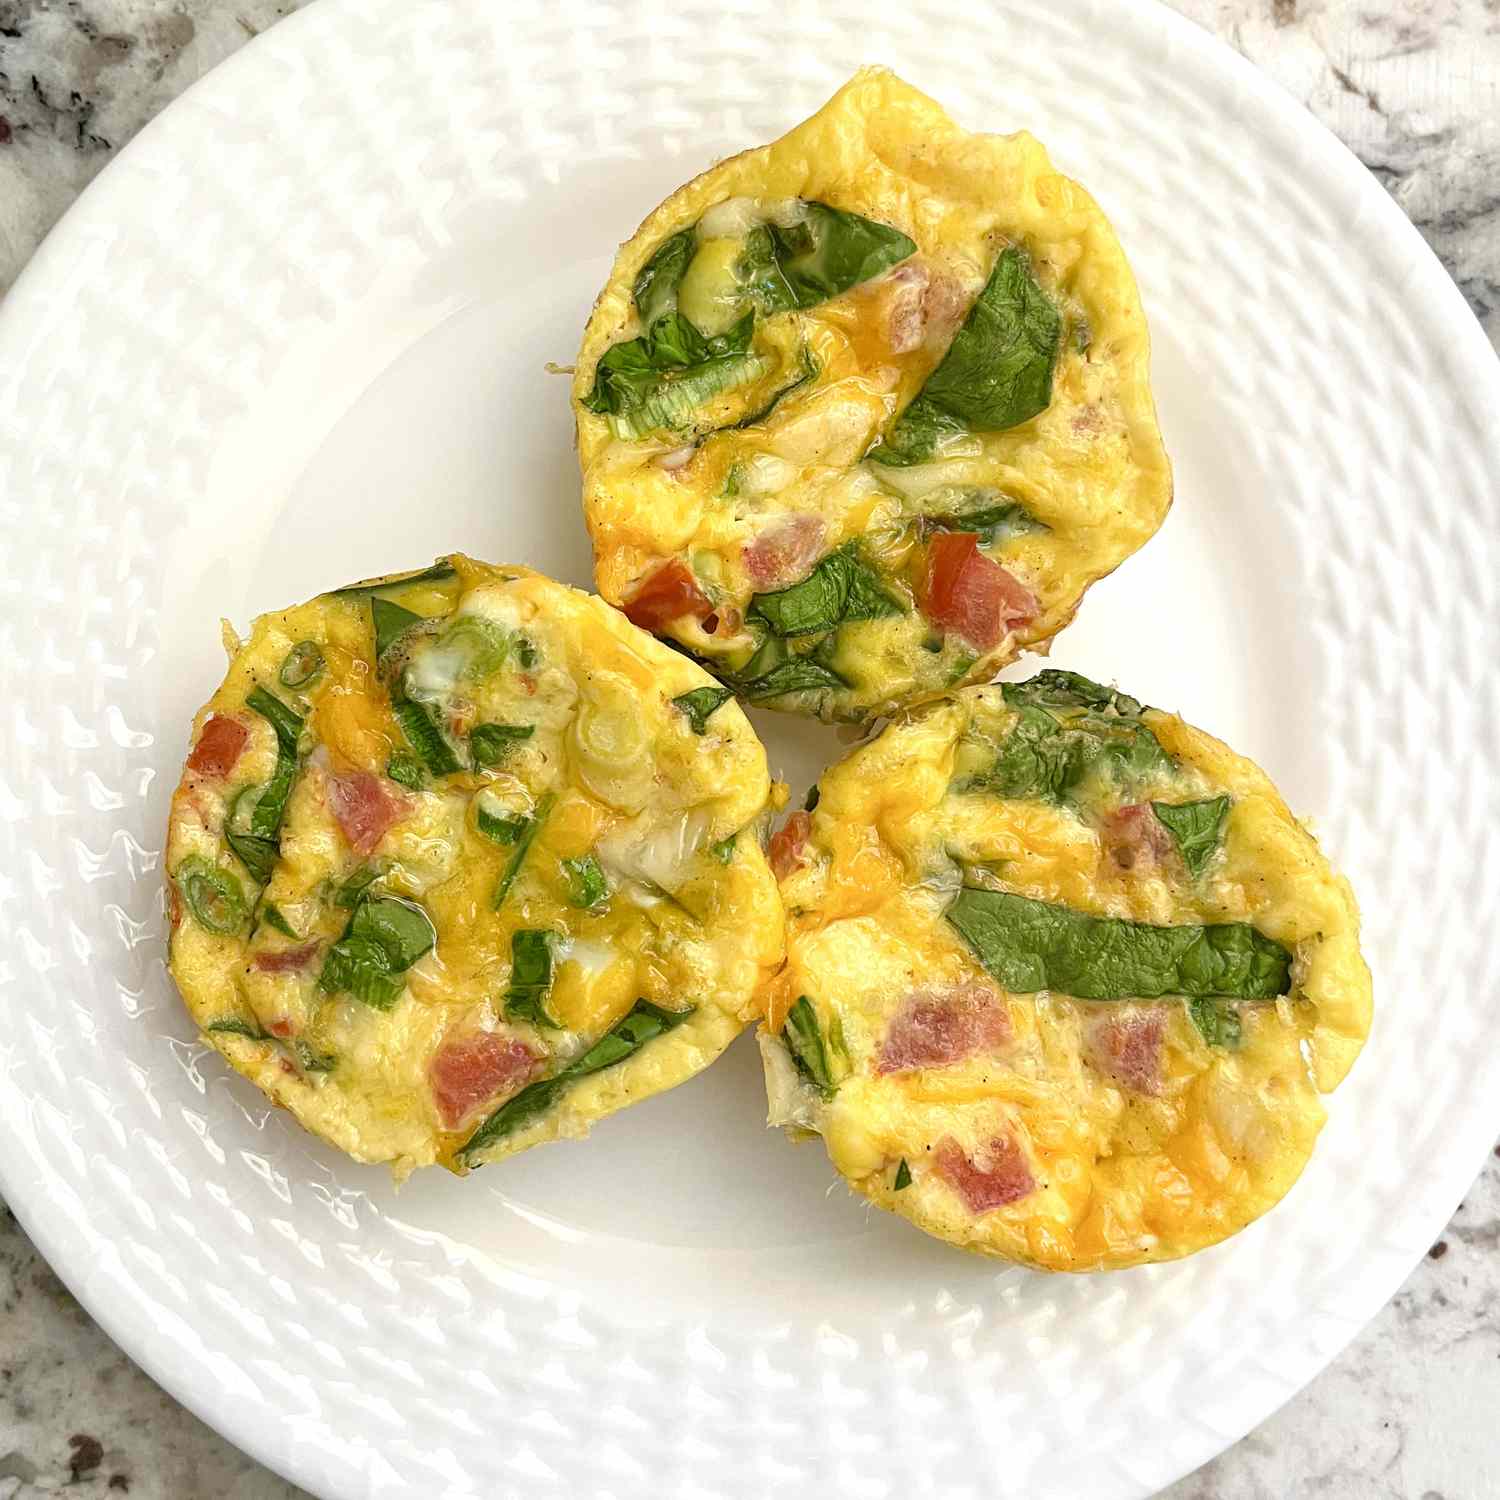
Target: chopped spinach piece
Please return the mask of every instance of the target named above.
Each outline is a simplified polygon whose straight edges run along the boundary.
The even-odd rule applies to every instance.
[[[826,1098],[832,1097],[836,1089],[829,1063],[827,1050],[816,1013],[809,998],[805,995],[798,998],[789,1011],[782,1032],[783,1039],[801,1076]]]
[[[366,898],[369,888],[380,874],[373,866],[360,866],[338,887],[333,896],[334,904],[344,909],[354,909]]]
[[[490,1115],[457,1152],[458,1161],[465,1166],[479,1165],[472,1158],[497,1141],[528,1124],[551,1108],[572,1081],[623,1062],[651,1041],[682,1024],[697,1010],[691,1005],[680,1011],[669,1011],[643,999],[581,1055],[553,1076],[528,1085]]]
[[[550,811],[555,799],[554,794],[548,793],[538,803],[535,811],[517,837],[513,854],[491,900],[492,909],[497,910],[502,906],[523,865],[532,843]]]
[[[456,576],[456,570],[448,559],[439,559],[428,569],[371,580],[366,580],[331,591],[330,597],[358,597],[369,596],[388,589],[402,589],[412,585],[450,580]]]
[[[263,1030],[258,1024],[236,1017],[224,1017],[211,1022],[204,1028],[205,1032],[212,1032],[238,1035],[251,1040],[264,1042],[273,1040],[270,1034]]]
[[[377,596],[371,596],[371,608],[376,662],[384,658],[390,647],[414,626],[424,623],[424,617],[396,603]]]
[[[1090,711],[1135,719],[1145,713],[1145,706],[1139,700],[1071,671],[1049,668],[1024,681],[1003,684],[1003,693],[1007,704],[1013,707],[1034,706],[1059,714]]]
[[[329,950],[319,977],[319,988],[328,993],[347,993],[376,1009],[388,1010],[404,990],[406,971],[435,945],[435,931],[430,919],[420,907],[396,897],[367,898],[358,903],[343,936]]]
[[[658,428],[682,431],[692,425],[693,414],[703,402],[734,386],[754,381],[766,372],[768,360],[750,352],[755,315],[748,313],[726,332],[707,339],[680,313],[672,312],[659,317],[642,336],[610,347],[598,362],[594,389],[582,402],[589,409],[608,418],[614,436],[630,440]]]
[[[963,791],[986,791],[1002,797],[1066,802],[1098,771],[1127,784],[1170,773],[1173,764],[1142,717],[1144,710],[1139,701],[1070,672],[1049,669],[1026,681],[1002,685],[1005,703],[1017,712],[1018,721],[1000,744],[993,767],[961,785]]]
[[[686,229],[666,238],[637,274],[633,289],[634,300],[643,326],[648,328],[663,316],[676,311],[678,288],[696,251],[696,238],[693,229]]]
[[[279,846],[276,840],[238,833],[226,825],[224,832],[226,841],[231,849],[244,865],[257,884],[263,886],[268,884],[279,855]]]
[[[744,683],[741,690],[753,702],[794,693],[840,689],[848,686],[844,679],[831,669],[807,656],[792,656],[758,677]]]
[[[248,909],[242,886],[235,877],[200,855],[190,855],[179,864],[173,878],[188,910],[199,926],[216,935],[229,935],[239,932],[246,920]]]
[[[575,907],[586,909],[597,907],[607,899],[610,893],[608,882],[597,859],[592,853],[572,858],[563,859],[560,863],[568,886],[570,903]]]
[[[908,236],[884,224],[809,199],[800,204],[797,221],[787,226],[770,222],[752,229],[746,239],[743,262],[749,295],[763,313],[810,308],[880,274],[915,253],[916,245]]]
[[[1002,252],[988,281],[945,356],[869,457],[887,465],[904,466],[930,459],[940,439],[952,433],[1004,431],[1032,418],[1049,406],[1061,327],[1060,313],[1035,280],[1024,252],[1011,246]]]
[[[1167,996],[1273,999],[1289,991],[1291,958],[1290,951],[1245,923],[1161,926],[1095,916],[1007,892],[965,888],[945,913],[987,971],[1012,993],[1031,993],[1045,989],[1087,1000],[1152,999]]]
[[[261,687],[257,685],[247,696],[246,705],[271,722],[278,744],[277,762],[271,778],[260,794],[251,818],[249,831],[254,837],[273,840],[277,837],[298,768],[299,746],[305,720],[284,703]]]
[[[732,862],[738,836],[737,832],[730,835],[724,839],[709,846],[709,854],[722,865],[727,866]]]
[[[423,768],[421,762],[412,752],[398,748],[389,756],[386,767],[386,777],[414,791],[420,791],[423,786]]]
[[[481,802],[476,804],[476,825],[481,835],[500,845],[513,846],[520,838],[532,821],[528,814],[501,815],[492,813]]]
[[[860,556],[856,544],[851,542],[824,557],[804,580],[775,592],[755,594],[746,613],[765,622],[774,634],[786,638],[831,631],[846,621],[874,619],[905,613],[904,604],[885,589],[878,574]]]
[[[924,536],[941,531],[973,532],[981,545],[987,547],[1014,536],[1050,529],[1033,517],[1021,502],[1005,496],[998,491],[981,489],[966,492],[949,490],[938,493],[944,497],[955,496],[959,502],[946,509],[938,508],[923,511],[917,518],[918,532]]]
[[[503,1002],[504,1013],[511,1019],[527,1022],[539,1028],[558,1029],[559,1024],[546,1009],[546,997],[552,983],[551,933],[538,930],[517,930],[512,937],[512,968],[509,986]]]
[[[278,679],[282,686],[294,689],[301,689],[313,683],[325,668],[325,658],[320,648],[313,640],[301,640],[293,646],[283,661],[279,670]]]
[[[707,721],[714,713],[734,696],[733,689],[717,687],[702,687],[675,697],[670,702],[688,718],[692,732],[702,737],[707,731]]]
[[[285,936],[296,940],[298,935],[282,912],[275,904],[267,902],[262,904],[259,911],[259,921]]]
[[[1204,873],[1219,846],[1223,827],[1231,802],[1230,796],[1222,795],[1211,799],[1179,804],[1153,801],[1151,805],[1156,816],[1172,835],[1189,874],[1196,879]]]
[[[452,747],[434,719],[427,705],[404,697],[392,703],[394,713],[410,746],[430,774],[436,777],[454,773],[462,768]]]
[[[903,1157],[899,1162],[895,1175],[893,1186],[894,1191],[902,1191],[910,1185],[912,1177],[907,1160]]]
[[[304,1040],[299,1038],[293,1044],[299,1065],[304,1072],[313,1073],[324,1073],[333,1071],[337,1064],[336,1054],[319,1052]]]
[[[1242,1023],[1237,1008],[1209,998],[1195,998],[1188,1001],[1189,1015],[1194,1025],[1208,1045],[1233,1050],[1238,1048],[1242,1039]]]
[[[515,746],[532,738],[536,727],[530,724],[523,725],[485,722],[476,725],[470,734],[469,743],[471,757],[476,768],[488,768],[501,764]]]

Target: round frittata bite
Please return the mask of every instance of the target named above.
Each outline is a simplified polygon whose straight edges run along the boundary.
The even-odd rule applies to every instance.
[[[957,1246],[1052,1270],[1098,1270],[1182,1257],[1232,1235],[1277,1202],[1301,1173],[1325,1117],[1321,1100],[1352,1066],[1371,1022],[1371,992],[1353,896],[1259,768],[1184,721],[1071,673],[1049,670],[1025,682],[968,690],[905,714],[825,774],[812,813],[794,813],[770,844],[788,913],[788,966],[767,986],[761,1044],[773,1124],[821,1135],[833,1163],[855,1192]]]
[[[1029,134],[973,135],[958,128],[937,104],[883,69],[864,69],[812,118],[775,143],[722,162],[669,197],[622,248],[585,331],[572,385],[585,501],[600,592],[642,626],[679,643],[752,704],[859,722],[970,682],[988,681],[1023,649],[1043,645],[1072,618],[1086,589],[1152,537],[1171,503],[1171,477],[1150,394],[1147,328],[1131,270],[1102,211]]]
[[[257,620],[243,645],[226,628],[229,674],[199,717],[169,823],[170,969],[202,1034],[238,1069],[313,1131],[361,1161],[389,1161],[398,1175],[435,1161],[458,1173],[546,1140],[585,1134],[594,1120],[681,1082],[711,1063],[755,1014],[755,990],[783,959],[785,923],[758,826],[773,793],[764,750],[729,692],[601,601],[530,571],[451,556],[426,571],[351,586]]]

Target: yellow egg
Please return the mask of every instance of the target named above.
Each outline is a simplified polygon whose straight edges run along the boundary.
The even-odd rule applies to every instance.
[[[1148,333],[1131,271],[1103,213],[1083,189],[1058,173],[1030,135],[968,135],[935,103],[883,69],[866,69],[785,138],[719,163],[665,200],[621,250],[584,333],[573,389],[584,494],[600,592],[644,626],[677,641],[750,701],[790,711],[858,721],[992,675],[1024,648],[1044,644],[1071,619],[1085,591],[1152,536],[1170,505],[1171,479],[1150,396]]]
[[[1371,1024],[1371,992],[1353,895],[1259,769],[1186,722],[1070,673],[1047,671],[1025,683],[969,690],[905,714],[824,774],[812,818],[796,813],[770,846],[789,914],[787,966],[764,987],[761,1042],[773,1123],[821,1135],[833,1163],[856,1192],[958,1246],[1052,1270],[1100,1270],[1180,1257],[1224,1239],[1273,1206],[1302,1172],[1324,1119],[1323,1100],[1351,1067]]]
[[[744,835],[773,800],[764,752],[740,709],[698,666],[639,631],[608,605],[523,568],[495,568],[456,555],[423,572],[350,587],[258,621],[194,726],[194,745],[172,804],[166,859],[172,910],[169,968],[206,1040],[307,1127],[362,1161],[389,1161],[398,1175],[434,1161],[460,1172],[552,1138],[581,1135],[608,1113],[681,1082],[713,1061],[754,1014],[754,992],[784,959],[783,911],[758,839]]]

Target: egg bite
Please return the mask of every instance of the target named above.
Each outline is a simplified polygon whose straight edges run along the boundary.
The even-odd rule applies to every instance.
[[[755,990],[784,959],[784,917],[759,836],[772,791],[764,750],[729,691],[604,603],[533,572],[450,556],[428,570],[350,586],[256,621],[244,644],[226,630],[229,673],[199,716],[168,826],[169,968],[205,1040],[306,1127],[362,1162],[390,1162],[398,1175],[434,1162],[460,1173],[547,1140],[585,1135],[595,1120],[683,1081],[711,1063],[755,1014]]]
[[[600,592],[638,624],[681,645],[752,704],[853,722],[992,676],[1024,647],[1041,647],[1071,619],[1085,591],[1153,535],[1171,503],[1171,478],[1150,395],[1148,331],[1131,270],[1102,211],[1029,134],[977,135],[960,130],[936,103],[883,69],[866,69],[785,138],[720,163],[669,197],[620,251],[583,336],[573,387],[584,500]]]
[[[905,714],[825,773],[810,812],[794,813],[770,844],[788,914],[788,965],[767,987],[761,1043],[773,1124],[818,1136],[852,1190],[950,1244],[1047,1270],[1095,1271],[1181,1257],[1225,1239],[1274,1205],[1300,1175],[1325,1118],[1322,1097],[1342,1081],[1368,1033],[1372,1002],[1353,896],[1259,768],[1183,720],[1067,672],[1046,671],[1026,682],[966,690]]]

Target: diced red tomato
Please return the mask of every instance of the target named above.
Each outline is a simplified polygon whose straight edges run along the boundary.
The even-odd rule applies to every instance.
[[[1161,1092],[1162,1047],[1166,1018],[1160,1008],[1113,1016],[1094,1024],[1086,1036],[1086,1055],[1093,1066],[1129,1090],[1139,1093],[1154,1095]]]
[[[822,517],[810,514],[793,514],[756,538],[744,548],[743,559],[751,580],[760,591],[784,588],[806,577],[823,553],[826,528]]]
[[[227,777],[240,757],[249,739],[249,729],[236,719],[214,714],[207,721],[186,762],[187,769],[199,774],[216,777]]]
[[[888,1027],[877,1062],[877,1072],[881,1074],[949,1065],[1009,1041],[1011,1033],[1009,1016],[1000,997],[982,985],[962,984],[946,991],[918,991],[908,996]]]
[[[539,1059],[519,1039],[494,1033],[480,1032],[444,1042],[429,1065],[429,1080],[441,1120],[446,1128],[455,1129],[482,1104],[517,1091],[529,1078]]]
[[[274,1035],[283,1039],[289,1038],[293,1035],[295,1027],[288,1017],[279,1017],[270,1022],[267,1029]]]
[[[778,880],[783,879],[803,863],[803,852],[810,833],[811,819],[807,812],[799,810],[791,814],[781,829],[770,839],[767,852],[769,865]]]
[[[924,610],[929,619],[946,630],[952,630],[980,650],[988,651],[998,644],[1008,630],[1036,618],[1039,606],[1035,596],[1010,573],[979,551],[977,534],[965,532],[944,532],[934,537],[929,546]]]
[[[407,810],[407,799],[396,792],[390,782],[369,772],[360,771],[344,775],[330,775],[327,784],[327,800],[352,850],[361,855],[372,853],[388,830]]]
[[[1124,805],[1106,816],[1099,830],[1102,847],[1120,869],[1153,868],[1170,853],[1173,843],[1170,833],[1160,822],[1149,803]]]
[[[623,611],[632,623],[646,630],[658,631],[684,615],[700,620],[713,612],[712,603],[699,588],[691,569],[675,558],[659,567],[645,579],[632,598],[623,603]]]
[[[252,958],[250,966],[253,970],[272,973],[296,972],[306,968],[320,948],[319,942],[315,940],[298,947],[261,951]]]
[[[1015,1140],[1007,1136],[996,1136],[970,1157],[953,1138],[945,1138],[937,1145],[936,1160],[938,1171],[955,1189],[971,1213],[982,1214],[1016,1201],[1032,1192],[1036,1185],[1024,1152]]]

